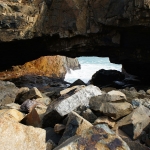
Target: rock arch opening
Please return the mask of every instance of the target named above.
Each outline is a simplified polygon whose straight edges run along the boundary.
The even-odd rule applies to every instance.
[[[121,66],[122,66],[121,64],[117,64],[111,63],[110,62],[108,57],[97,57],[95,56],[91,57],[93,56],[87,57],[83,56],[81,57],[77,57],[78,60],[81,66],[81,69],[77,70],[70,70],[70,72],[67,72],[66,76],[65,77],[65,81],[73,83],[71,82],[73,82],[77,80],[78,79],[80,79],[86,83],[91,79],[92,75],[98,71],[98,70],[103,69],[109,70],[109,69],[121,71]]]

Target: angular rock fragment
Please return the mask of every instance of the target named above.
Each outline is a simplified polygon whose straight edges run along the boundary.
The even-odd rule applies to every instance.
[[[126,138],[122,137],[123,140],[127,143],[131,150],[150,150],[150,148],[146,147],[146,146],[139,143],[140,142],[133,141],[128,138]]]
[[[2,109],[13,109],[20,110],[20,105],[15,103],[11,103],[9,104],[5,104],[5,105],[0,107]]]
[[[126,95],[123,93],[119,91],[111,90],[113,91],[108,92],[106,95],[105,99],[108,99],[106,100],[112,102],[119,101],[125,101],[126,99]]]
[[[46,134],[45,130],[39,128],[35,128],[31,126],[26,126],[14,121],[10,118],[6,117],[0,117],[0,132],[1,136],[0,141],[0,149],[3,150],[45,150],[46,148],[45,137],[46,139]]]
[[[112,90],[114,91],[111,91],[105,94],[103,94],[99,96],[92,97],[90,100],[90,104],[89,104],[91,108],[95,110],[99,110],[99,106],[104,102],[125,102],[126,101],[126,97],[125,94],[121,93],[123,92]]]
[[[95,120],[94,125],[99,124],[105,124],[103,123],[108,124],[108,126],[113,128],[115,125],[115,121],[114,121],[110,118],[106,116],[103,116],[99,117]]]
[[[3,109],[1,110],[0,111],[0,117],[5,116],[12,118],[14,121],[20,122],[25,116],[26,115],[17,110],[13,109]]]
[[[138,98],[138,93],[135,89],[133,90],[129,89],[131,90],[121,89],[120,91],[125,94],[128,102],[131,102],[133,99]]]
[[[37,98],[35,101],[38,103],[45,104],[46,106],[50,104],[51,100],[49,97],[44,97],[42,98]]]
[[[105,149],[112,150],[130,150],[130,149],[126,143],[118,136],[111,130],[109,129],[107,125],[103,124],[99,125],[97,125],[89,128],[89,129],[83,131],[81,135],[79,136],[74,136],[70,138],[66,141],[54,149],[55,150],[74,150],[78,149],[93,150],[107,150]]]
[[[73,82],[70,86],[71,87],[79,85],[85,85],[86,87],[86,85],[82,80],[78,79],[77,80]]]
[[[131,113],[133,109],[131,104],[127,102],[123,102],[119,103],[103,103],[100,107],[99,111],[110,117],[115,120],[116,120],[122,117]]]
[[[30,89],[27,87],[21,87],[19,90],[15,100],[16,103],[20,103],[21,104],[23,102],[20,102],[23,95],[29,91]]]
[[[78,85],[74,86],[73,86],[69,88],[65,89],[61,91],[60,92],[61,95],[67,94],[69,92],[73,90],[77,91],[85,87],[84,85],[76,86]]]
[[[93,126],[91,123],[86,120],[76,113],[75,112],[71,112],[68,116],[68,119],[66,127],[62,137],[59,142],[60,145],[62,143],[71,137],[75,135],[81,135],[83,131]]]
[[[142,105],[141,105],[137,108],[131,113],[117,122],[117,125],[116,123],[115,128],[122,127],[121,129],[133,139],[137,139],[141,134],[144,129],[149,125],[150,121],[150,113],[149,109]]]
[[[7,81],[8,82],[4,81],[0,81],[0,105],[5,105],[6,104],[13,103],[14,102],[17,95],[19,89],[15,86],[16,85],[12,83]]]
[[[45,117],[43,119],[43,127],[53,126],[57,123],[66,115],[78,107],[83,105],[84,106],[88,106],[90,98],[94,96],[101,95],[101,91],[98,87],[91,85],[88,86],[80,90],[71,96],[67,97],[69,98],[64,99],[64,97],[61,97],[56,101],[50,104],[47,110]]]
[[[54,127],[54,131],[57,133],[61,133],[66,127],[65,125],[61,124],[56,124]]]
[[[96,111],[98,111],[105,114],[106,115],[110,117],[111,117],[116,120],[116,119],[120,119],[119,118],[129,114],[133,109],[131,104],[127,102],[125,102],[126,98],[124,94],[118,91],[112,91],[110,92],[99,96],[93,97],[91,98],[89,104],[90,108]]]
[[[51,140],[49,140],[45,143],[47,143],[46,150],[53,150],[56,146],[56,144]]]
[[[150,90],[149,88],[146,92],[149,96],[150,94]]]
[[[91,123],[95,123],[94,122],[97,118],[97,116],[89,109],[85,109],[87,110],[83,111],[82,116],[84,118]]]
[[[37,104],[36,108],[35,109],[37,112],[41,121],[41,125],[42,124],[43,118],[45,114],[47,108],[48,107],[41,104]]]
[[[28,99],[33,99],[42,98],[43,97],[40,91],[35,87],[33,87],[33,88],[26,92],[21,96],[19,97],[21,98],[17,99],[16,103],[22,104],[22,103]]]
[[[41,122],[38,114],[36,110],[34,109],[33,109],[21,120],[21,124],[22,122],[23,124],[32,126],[37,127],[41,127]]]

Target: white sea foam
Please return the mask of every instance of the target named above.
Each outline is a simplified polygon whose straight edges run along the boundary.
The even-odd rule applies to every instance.
[[[101,69],[107,69],[105,70],[112,69],[121,71],[121,65],[110,63],[109,58],[93,57],[78,57],[78,60],[81,65],[81,69],[79,70],[74,70],[76,71],[71,70],[71,73],[67,73],[65,78],[65,82],[66,81],[71,83],[78,79],[80,79],[86,83],[90,80],[93,74],[97,71]]]

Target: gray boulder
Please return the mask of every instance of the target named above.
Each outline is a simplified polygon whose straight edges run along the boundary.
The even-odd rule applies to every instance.
[[[90,99],[90,103],[89,104],[90,108],[96,111],[98,111],[110,117],[111,117],[116,120],[116,119],[120,119],[119,118],[129,114],[133,109],[131,104],[127,102],[126,101],[126,97],[122,92],[118,91],[111,91],[107,93],[99,96],[93,97]]]
[[[44,118],[43,119],[43,127],[53,126],[57,123],[62,120],[63,116],[67,115],[68,114],[72,111],[76,109],[77,107],[82,106],[88,106],[90,98],[94,96],[101,95],[101,91],[98,87],[91,85],[90,85],[86,87],[81,89],[71,96],[69,94],[69,97],[65,98],[66,97],[61,97],[57,100],[50,104],[47,110]]]
[[[12,83],[7,81],[8,82],[2,81],[0,81],[0,105],[5,105],[6,104],[13,103],[14,102],[17,95],[19,89],[15,86],[16,85]]]

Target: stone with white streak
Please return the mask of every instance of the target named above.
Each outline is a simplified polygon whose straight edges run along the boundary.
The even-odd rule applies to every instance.
[[[94,96],[101,95],[101,91],[98,87],[91,85],[88,86],[84,88],[83,88],[71,96],[65,99],[60,97],[58,100],[50,104],[48,108],[45,116],[43,120],[43,126],[46,127],[50,126],[54,127],[55,124],[60,122],[59,121],[63,118],[62,117],[68,114],[72,111],[76,109],[77,107],[82,106],[88,106],[89,104],[89,100]],[[50,120],[52,121],[49,121]]]

